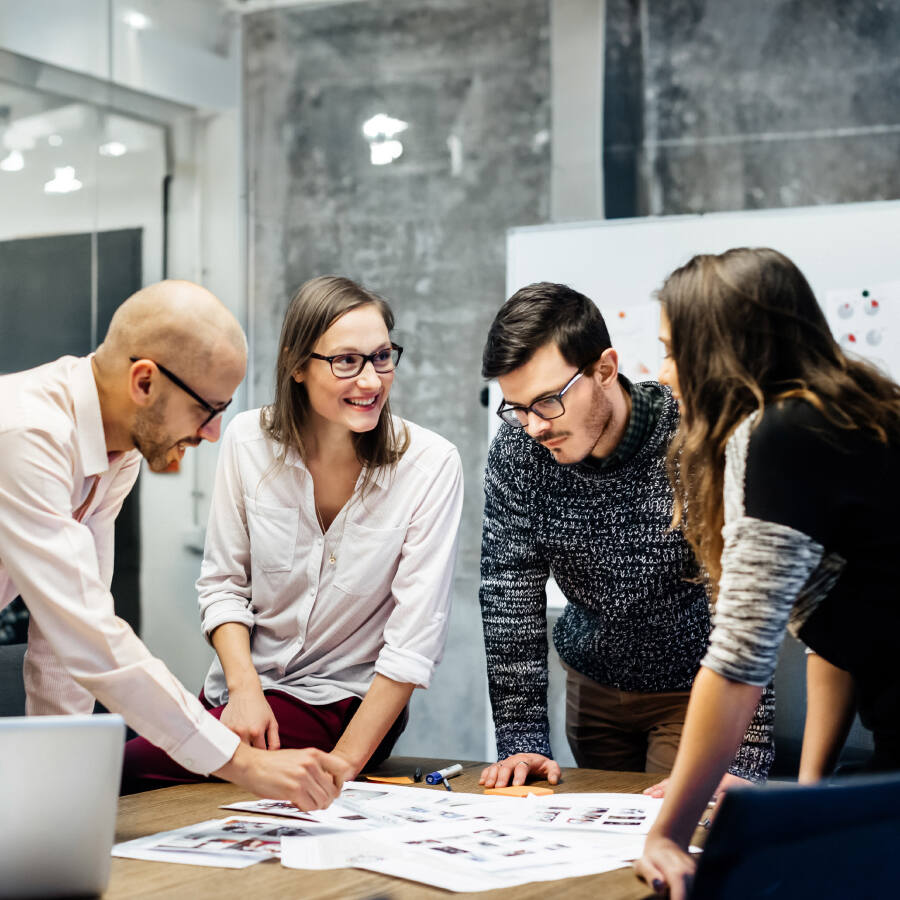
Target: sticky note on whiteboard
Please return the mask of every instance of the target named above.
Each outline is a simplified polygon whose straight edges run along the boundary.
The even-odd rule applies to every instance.
[[[846,289],[829,291],[825,297],[824,309],[828,323],[836,340],[846,353],[870,361],[887,373],[896,381],[900,381],[900,281],[895,281]]]

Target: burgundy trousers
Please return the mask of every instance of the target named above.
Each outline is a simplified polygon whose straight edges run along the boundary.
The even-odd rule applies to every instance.
[[[300,749],[313,747],[328,752],[332,750],[361,703],[360,698],[350,697],[330,704],[310,705],[288,694],[277,691],[266,691],[265,695],[278,724],[281,747],[285,749]],[[138,737],[127,742],[125,746],[121,790],[123,795],[175,785],[220,780],[194,773],[182,767],[163,751],[142,737]],[[388,757],[408,721],[408,708],[404,708],[368,762],[367,767],[374,767]],[[213,716],[220,719],[225,706],[212,707],[201,692],[200,699]]]

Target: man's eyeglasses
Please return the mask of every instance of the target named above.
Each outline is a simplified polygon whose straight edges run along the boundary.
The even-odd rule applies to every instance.
[[[583,376],[583,371],[579,370],[557,394],[538,399],[528,406],[516,405],[507,405],[502,401],[496,412],[499,417],[507,424],[513,427],[520,428],[527,426],[529,412],[533,413],[542,419],[549,420],[557,418],[563,415],[565,411],[562,399],[566,392]]]
[[[389,348],[385,348],[368,355],[357,353],[346,353],[329,356],[313,353],[309,353],[311,358],[329,362],[332,372],[337,378],[344,379],[356,377],[362,372],[367,362],[371,362],[376,372],[381,373],[387,373],[392,371],[396,368],[404,348],[392,343]]]
[[[219,407],[214,406],[205,400],[177,376],[161,364],[146,357],[140,357],[132,356],[129,360],[133,363],[143,359],[153,362],[161,373],[191,397],[206,410],[209,414],[202,424],[198,427],[198,431],[203,428],[215,418],[226,410],[232,401],[231,399]]]

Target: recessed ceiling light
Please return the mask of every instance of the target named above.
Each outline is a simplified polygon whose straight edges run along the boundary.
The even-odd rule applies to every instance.
[[[370,161],[372,165],[386,165],[391,163],[402,155],[403,151],[403,146],[401,142],[397,140],[387,140],[383,141],[374,141],[370,143]]]
[[[63,139],[61,135],[57,134],[51,134],[47,137],[47,141],[50,146],[57,147],[62,145]]]
[[[129,10],[123,14],[122,19],[127,26],[135,30],[143,30],[148,28],[151,23],[148,17],[142,13],[134,10]]]
[[[82,188],[82,182],[75,177],[75,168],[70,167],[59,167],[54,169],[55,174],[53,179],[45,183],[44,188],[44,193],[67,193],[76,191]]]
[[[127,152],[127,147],[123,143],[116,141],[110,141],[99,146],[99,153],[104,156],[111,157],[119,157],[123,155]]]
[[[379,113],[364,122],[362,130],[365,136],[371,140],[377,138],[384,137],[389,139],[404,131],[409,127],[407,122],[389,116],[383,113]]]
[[[21,171],[24,167],[24,158],[22,153],[17,150],[12,150],[4,159],[0,160],[0,170],[11,172]]]

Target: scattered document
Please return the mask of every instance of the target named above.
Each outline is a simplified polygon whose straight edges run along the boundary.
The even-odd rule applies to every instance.
[[[663,803],[662,799],[652,798],[641,795],[611,794],[576,794],[572,793],[530,799],[513,821],[521,827],[533,827],[571,830],[596,834],[612,833],[647,835]]]
[[[346,785],[339,796],[329,808],[312,812],[302,812],[291,804],[283,801],[263,799],[228,804],[222,807],[253,814],[264,813],[287,816],[305,821],[358,830],[413,824],[471,820],[489,821],[508,804],[510,811],[524,801],[517,799],[492,798],[477,794],[438,791],[431,789],[353,782]]]
[[[211,820],[114,845],[112,855],[116,857],[232,868],[244,868],[265,860],[280,857],[282,837],[309,837],[335,834],[335,828],[318,824],[297,825],[281,823],[276,820],[235,816],[225,819]]]
[[[279,858],[284,866],[310,869],[361,868],[460,892],[479,891],[599,873],[622,867],[641,855],[646,834],[658,814],[662,800],[631,794],[557,794],[541,797],[511,798],[392,785],[349,782],[329,809],[305,812],[282,800],[266,799],[237,802],[224,807],[246,814],[207,822],[117,845],[113,850],[114,856],[237,868],[248,866],[266,859]]]
[[[303,869],[355,867],[416,881],[449,890],[463,892],[480,891],[610,871],[629,864],[623,860],[597,853],[594,843],[579,836],[537,835],[516,827],[443,823],[422,826],[387,829],[358,835],[352,845],[342,838],[333,836],[307,842],[285,837],[282,852],[282,865]]]

